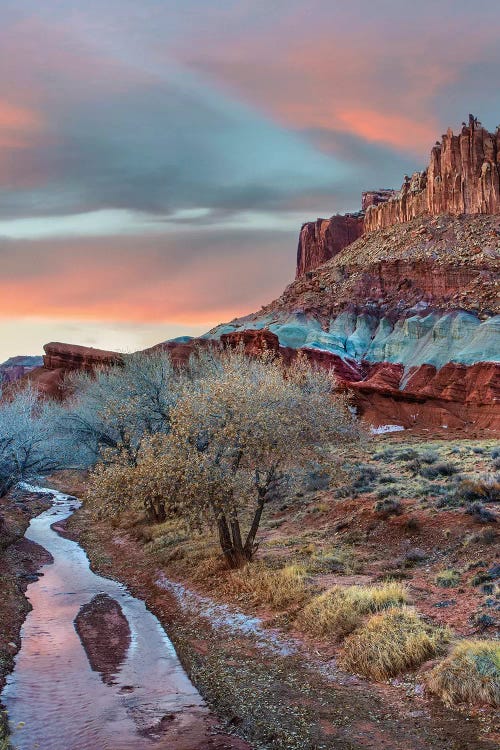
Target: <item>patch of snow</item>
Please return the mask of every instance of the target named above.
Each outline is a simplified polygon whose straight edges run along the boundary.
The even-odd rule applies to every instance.
[[[235,634],[241,634],[254,637],[259,648],[264,648],[278,655],[287,656],[297,652],[297,646],[289,639],[282,638],[276,631],[264,627],[260,618],[249,616],[226,605],[217,603],[208,597],[203,596],[185,587],[181,584],[171,581],[162,572],[156,582],[156,585],[170,592],[175,598],[182,609],[191,613],[196,613],[210,622],[214,628],[224,628]]]
[[[372,434],[383,434],[402,431],[406,428],[400,425],[393,425],[387,424],[389,425],[382,425],[378,427],[371,427],[370,430]]]

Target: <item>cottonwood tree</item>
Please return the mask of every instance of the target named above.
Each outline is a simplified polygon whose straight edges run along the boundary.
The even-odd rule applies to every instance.
[[[79,373],[71,377],[67,387],[73,392],[72,400],[63,423],[74,444],[85,450],[87,463],[93,463],[99,458],[109,463],[136,463],[140,441],[144,436],[162,432],[168,432],[170,424],[170,411],[176,399],[182,376],[173,366],[168,354],[161,351],[123,355],[123,365],[103,369],[93,374]]]
[[[208,522],[215,526],[223,554],[232,568],[251,560],[256,550],[256,537],[265,506],[283,495],[291,479],[306,471],[312,459],[319,465],[331,467],[338,455],[339,448],[359,439],[360,433],[344,396],[333,394],[334,379],[330,372],[315,370],[301,356],[287,369],[268,353],[261,358],[249,358],[240,350],[226,350],[221,352],[211,351],[201,354],[195,366],[197,377],[186,379],[170,414],[170,430],[167,435],[143,439],[137,455],[137,466],[132,469],[98,467],[93,478],[92,493],[108,510],[132,503],[141,504],[152,518],[162,519],[173,514],[186,519],[197,528]]]
[[[59,429],[62,407],[54,402],[40,400],[36,391],[32,387],[28,387],[0,402],[0,496],[4,495],[19,481],[31,481],[68,463],[70,452],[67,444]]]

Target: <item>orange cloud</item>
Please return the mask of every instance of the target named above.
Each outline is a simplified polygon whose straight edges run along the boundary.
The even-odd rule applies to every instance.
[[[22,148],[29,144],[29,135],[40,130],[42,123],[42,119],[39,113],[25,107],[15,105],[4,99],[0,99],[0,148]]]
[[[429,147],[435,138],[437,133],[435,125],[425,122],[417,122],[412,118],[396,113],[380,112],[373,109],[355,108],[337,111],[336,118],[337,122],[345,129],[371,142],[375,142],[402,148],[407,147],[409,143],[415,146]]]

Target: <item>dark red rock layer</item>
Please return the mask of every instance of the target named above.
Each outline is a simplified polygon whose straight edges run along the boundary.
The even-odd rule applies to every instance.
[[[363,231],[363,217],[361,213],[342,215],[338,214],[328,219],[319,218],[314,222],[305,223],[301,229],[297,252],[296,278],[324,263],[336,255],[344,248],[360,237]]]
[[[433,147],[428,168],[422,172],[417,172],[411,177],[406,177],[399,194],[384,203],[367,207],[364,223],[364,232],[369,232],[404,222],[425,214],[433,215],[488,214],[500,213],[500,128],[494,134],[485,129],[477,119],[470,115],[468,124],[464,123],[460,134],[455,136],[450,128]]]

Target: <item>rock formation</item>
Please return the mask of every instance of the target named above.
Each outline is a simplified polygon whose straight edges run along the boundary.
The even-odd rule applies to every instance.
[[[10,358],[0,365],[0,385],[14,382],[35,368],[41,366],[43,363],[42,357],[36,356],[15,356]]]
[[[397,191],[393,189],[380,189],[378,190],[366,191],[362,192],[362,203],[361,208],[364,213],[371,206],[376,206],[387,201],[392,198],[397,194]]]
[[[373,425],[394,424],[415,428],[464,428],[470,434],[479,429],[500,430],[500,302],[498,292],[498,274],[500,254],[500,215],[482,215],[423,217],[364,235],[327,262],[296,279],[278,299],[254,314],[214,329],[210,334],[217,338],[254,329],[267,329],[278,337],[281,355],[288,359],[299,349],[312,361],[335,369],[341,387],[349,388],[360,413]]]
[[[59,399],[65,397],[65,379],[68,373],[75,371],[86,371],[91,372],[100,367],[105,367],[122,363],[121,355],[117,352],[95,349],[95,348],[56,342],[52,342],[44,345],[43,365],[33,368],[20,378],[20,383],[29,382],[35,386],[42,396]]]
[[[297,253],[297,260],[296,277],[310,271],[338,254],[342,249],[356,240],[363,232],[363,217],[362,213],[331,216],[330,220],[318,218],[315,222],[308,222],[303,225],[300,232]]]
[[[368,232],[387,227],[427,214],[433,216],[444,214],[458,215],[463,214],[491,214],[500,213],[500,127],[493,133],[486,130],[476,118],[469,114],[468,124],[464,123],[460,134],[455,136],[450,128],[432,150],[428,168],[422,172],[417,172],[410,177],[406,176],[400,191],[379,205],[367,205],[363,231]]]
[[[383,189],[363,192],[361,211],[356,214],[336,215],[328,219],[322,219],[304,224],[300,233],[297,258],[296,278],[312,270],[336,255],[363,234],[392,226],[397,223],[404,223],[420,216],[494,214],[500,213],[500,126],[494,134],[486,130],[473,115],[469,115],[468,124],[464,123],[460,134],[455,136],[450,128],[432,148],[429,166],[423,172],[416,172],[410,177],[406,175],[400,190]]]

